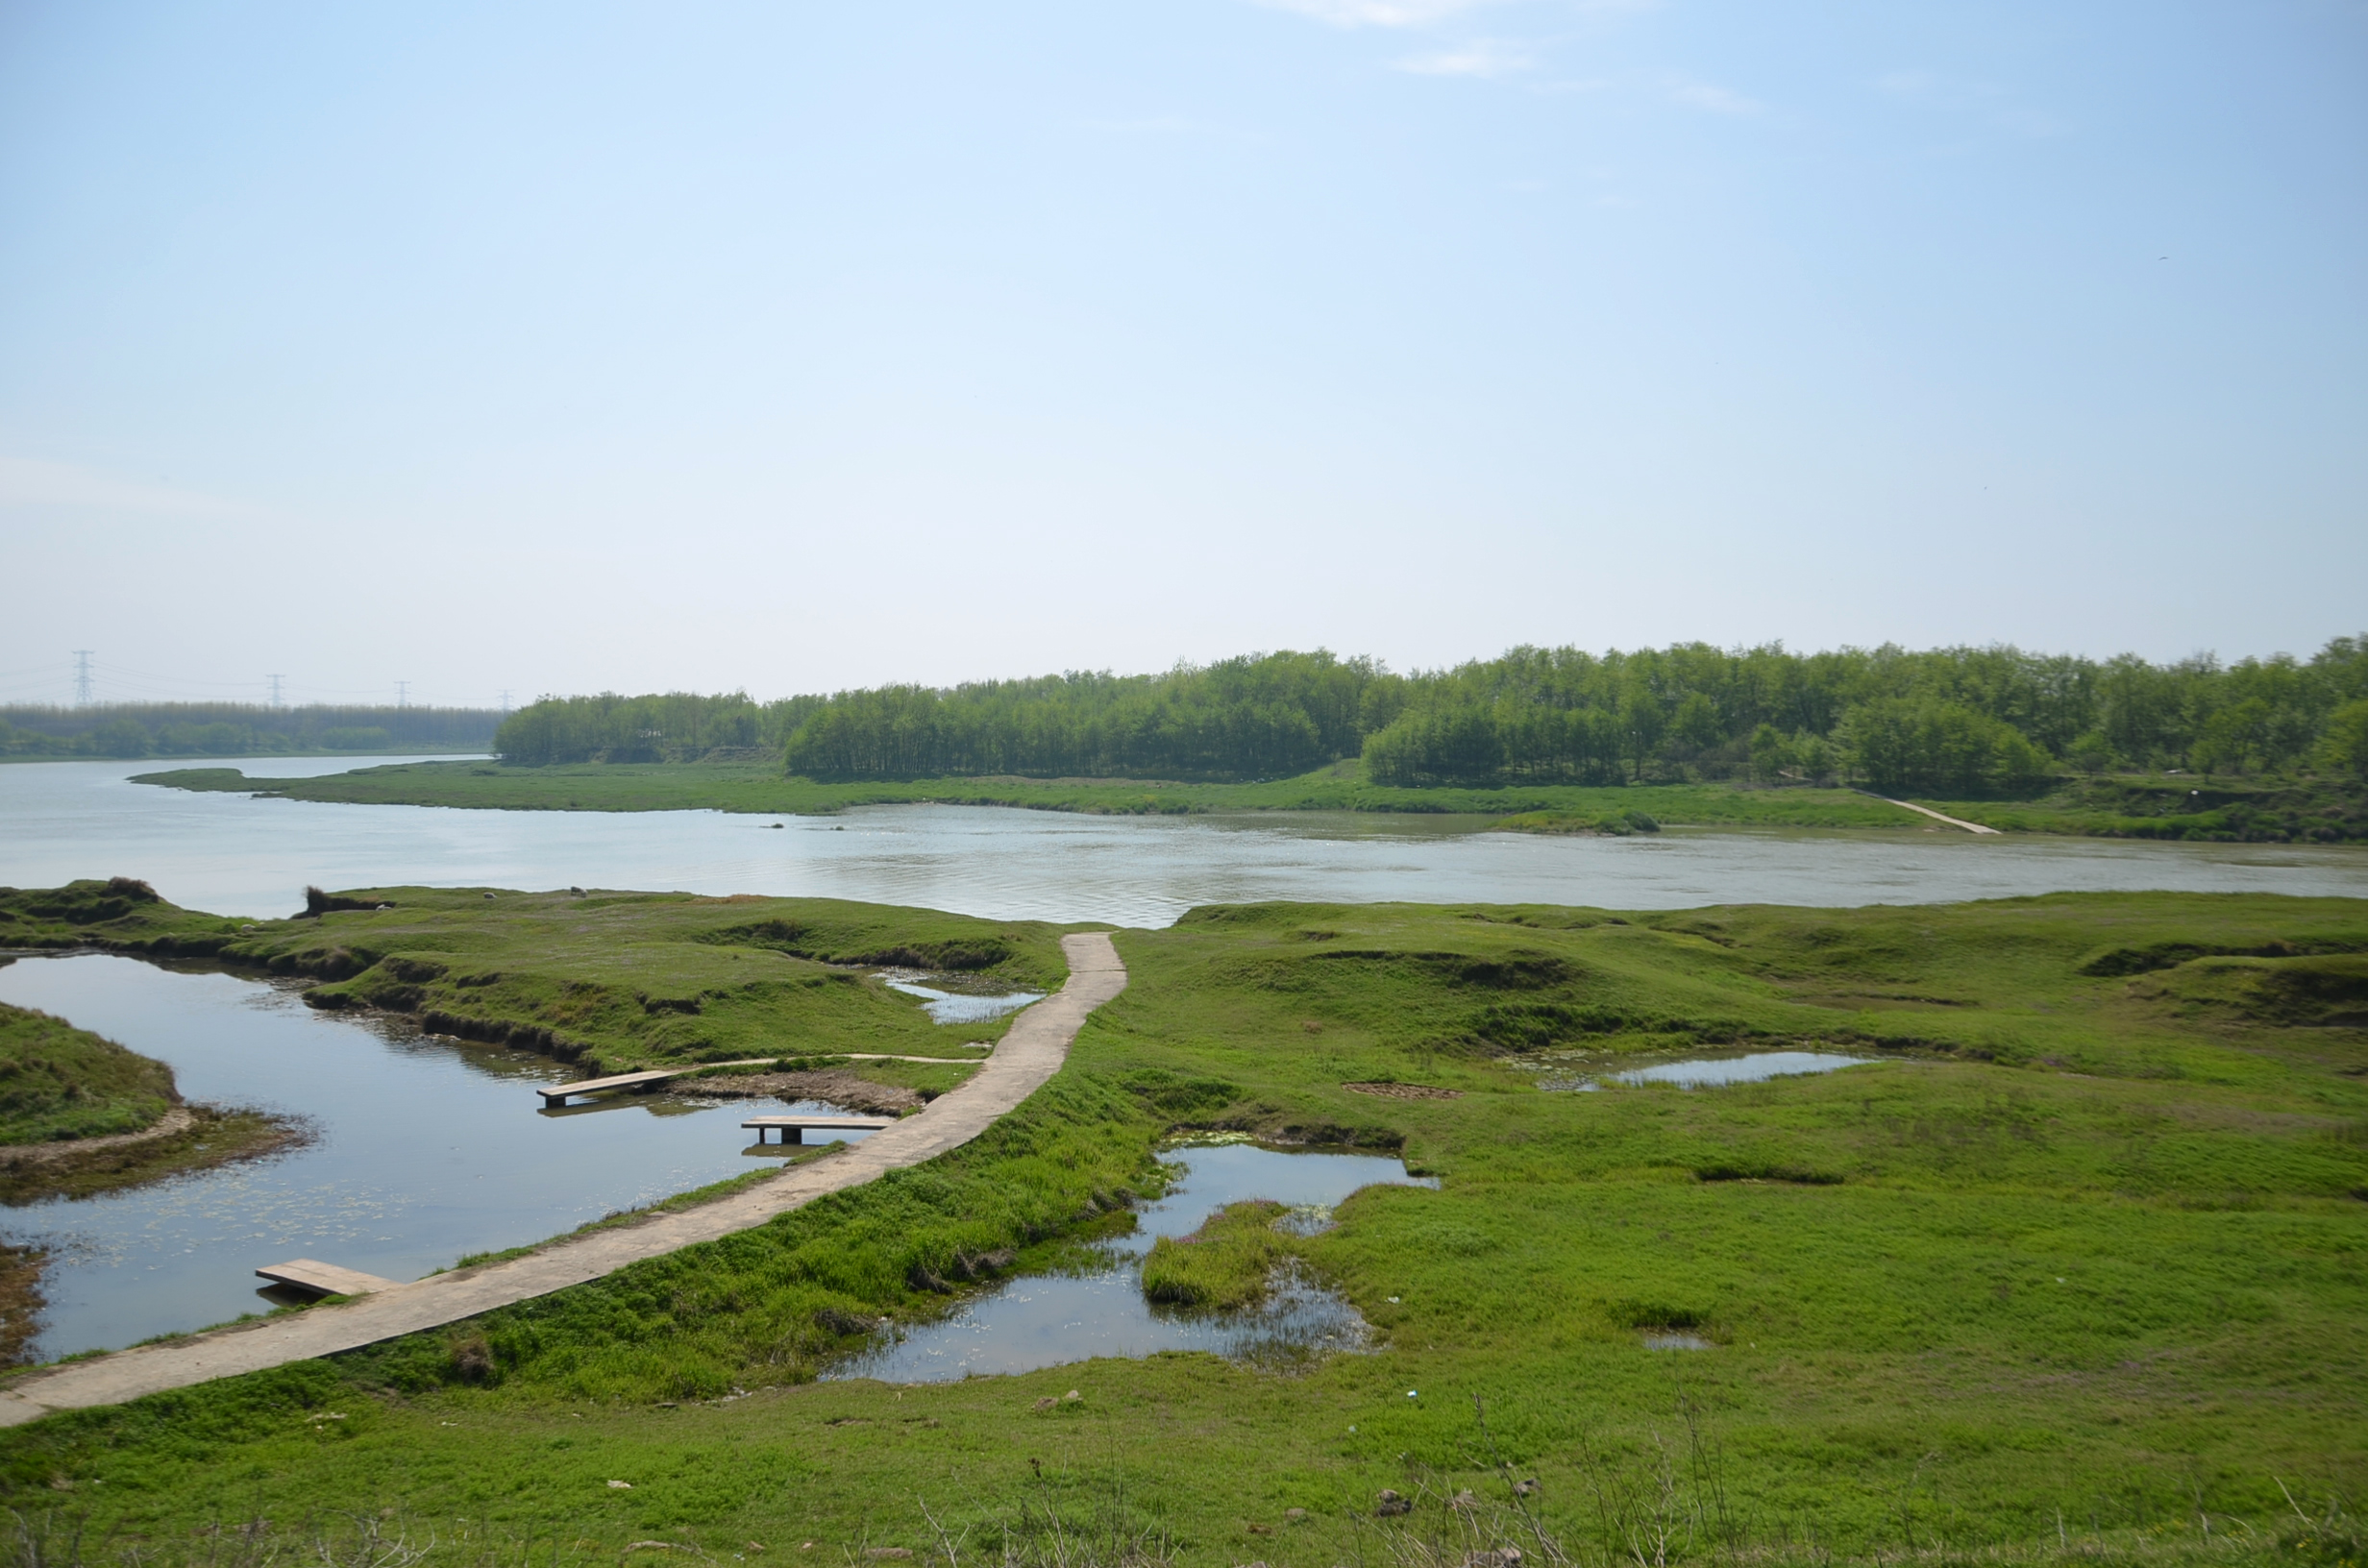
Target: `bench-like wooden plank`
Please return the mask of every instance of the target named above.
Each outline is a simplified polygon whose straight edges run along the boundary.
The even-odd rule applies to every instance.
[[[266,1280],[325,1295],[358,1296],[393,1287],[398,1282],[307,1259],[300,1259],[286,1262],[259,1267],[254,1272]]]
[[[752,1117],[742,1121],[743,1128],[759,1131],[759,1142],[765,1141],[765,1133],[772,1129],[781,1130],[783,1142],[803,1142],[802,1133],[809,1131],[822,1132],[874,1130],[893,1125],[898,1117],[874,1115],[778,1115]]]
[[[656,1084],[679,1076],[690,1068],[648,1070],[595,1078],[537,1090],[547,1107],[562,1103],[570,1096],[593,1093],[610,1090]]]

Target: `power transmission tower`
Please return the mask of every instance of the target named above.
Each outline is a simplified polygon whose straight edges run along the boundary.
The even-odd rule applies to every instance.
[[[91,685],[90,661],[94,650],[79,649],[73,650],[77,665],[75,677],[76,689],[76,702],[78,706],[88,706],[91,701]]]
[[[408,682],[405,680],[397,680],[395,684],[398,690],[398,698],[397,707],[402,708],[407,706],[407,688]]]
[[[275,708],[282,706],[282,685],[283,677],[281,674],[274,673],[267,677],[271,687],[270,698],[271,705]]]
[[[508,714],[511,705],[509,689],[503,689],[500,694],[500,710],[505,715]]]

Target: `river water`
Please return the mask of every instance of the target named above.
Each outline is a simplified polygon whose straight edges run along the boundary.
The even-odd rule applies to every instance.
[[[1483,831],[1475,820],[1346,816],[1127,818],[934,806],[870,807],[828,819],[725,815],[501,812],[321,804],[165,790],[127,782],[156,763],[91,762],[0,765],[0,885],[49,886],[79,877],[140,876],[180,905],[250,918],[293,913],[306,884],[607,888],[818,895],[933,907],[982,916],[1160,927],[1195,904],[1263,899],[1542,902],[1635,909],[1757,901],[1823,905],[1943,901],[2073,890],[2170,890],[2368,896],[2368,851],[2312,846],[2180,845],[1932,833],[1669,832],[1632,839],[1542,838]],[[283,986],[85,954],[18,960],[0,968],[0,999],[55,1013],[172,1065],[190,1098],[286,1111],[310,1122],[315,1140],[288,1156],[100,1198],[0,1213],[0,1232],[53,1247],[42,1358],[199,1326],[257,1309],[253,1267],[304,1256],[405,1280],[474,1252],[522,1244],[748,1167],[738,1117],[780,1107],[653,1098],[555,1115],[538,1115],[530,1085],[565,1075],[534,1056],[427,1040],[399,1024],[311,1014]],[[1014,1328],[978,1319],[963,1348],[913,1343],[903,1357],[964,1364]],[[299,776],[354,768],[355,759],[240,759],[252,776]]]
[[[1673,831],[1620,840],[1481,832],[1477,820],[1335,814],[1128,818],[988,808],[900,806],[863,808],[833,818],[772,818],[716,813],[507,812],[314,803],[168,790],[126,782],[158,764],[92,763],[0,765],[0,885],[47,886],[84,876],[136,875],[181,905],[249,918],[284,916],[301,906],[301,889],[419,884],[546,889],[578,885],[621,889],[812,895],[925,906],[992,918],[1163,926],[1195,904],[1251,900],[1534,902],[1638,909],[1754,901],[1834,906],[1961,900],[2071,890],[2159,890],[2368,895],[2368,851],[2336,846],[2198,845],[1932,832]],[[244,760],[251,776],[295,776],[351,769],[353,759]]]

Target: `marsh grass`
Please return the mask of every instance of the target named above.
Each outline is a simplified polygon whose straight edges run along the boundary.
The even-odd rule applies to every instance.
[[[1183,1237],[1159,1237],[1141,1265],[1142,1287],[1147,1298],[1154,1302],[1215,1310],[1238,1310],[1254,1305],[1267,1296],[1270,1275],[1294,1253],[1293,1239],[1277,1228],[1288,1213],[1283,1204],[1266,1200],[1249,1200],[1226,1206],[1208,1217],[1196,1232]]]
[[[851,1052],[946,1056],[945,1036],[915,1000],[889,990],[867,970],[883,966],[954,968],[1019,990],[1048,991],[1066,974],[1057,927],[828,900],[642,894],[380,888],[324,896],[322,911],[280,920],[233,922],[146,896],[111,894],[111,884],[84,882],[54,890],[0,890],[0,944],[53,948],[89,946],[157,958],[199,959],[300,982],[307,1006],[400,1014],[433,1035],[530,1050],[572,1064],[585,1076],[635,1067],[830,1058]],[[996,1041],[1012,1022],[1009,1017],[963,1025],[967,1041]],[[924,1064],[880,1064],[888,1073]]]
[[[95,1532],[182,1542],[210,1520],[377,1511],[496,1522],[518,1539],[686,1540],[719,1560],[753,1540],[937,1551],[919,1498],[982,1559],[1391,1567],[1518,1548],[1525,1511],[1572,1563],[2353,1561],[2368,1387],[2360,1201],[2368,1183],[2368,1031],[2289,1024],[2273,1012],[2185,1006],[2186,966],[2235,953],[2268,966],[2360,948],[2368,913],[2357,900],[2114,894],[1900,909],[1628,912],[1502,906],[1232,906],[1118,939],[1132,983],[1087,1023],[1062,1074],[974,1143],[749,1232],[478,1319],[493,1375],[469,1382],[442,1332],[0,1433],[0,1501],[37,1511],[63,1476]],[[998,1279],[1055,1262],[1159,1188],[1158,1147],[1190,1134],[1398,1151],[1441,1188],[1368,1188],[1293,1247],[1375,1328],[1375,1349],[1275,1373],[1172,1354],[909,1387],[812,1379],[880,1323],[927,1319]],[[1844,1041],[1874,1062],[1830,1074],[1705,1090],[1542,1094],[1517,1064],[1582,1043],[1606,1057],[1671,1040]],[[1690,1319],[1710,1349],[1648,1351],[1638,1327]],[[1460,1090],[1460,1098],[1379,1099],[1342,1087],[1396,1080]],[[1122,1493],[1128,1512],[1096,1531],[1096,1486]],[[1406,1516],[1371,1517],[1383,1485],[1417,1497]],[[1071,1447],[1102,1455],[1085,1473],[1053,1464]]]
[[[703,809],[766,815],[823,815],[867,805],[916,803],[963,804],[1127,816],[1274,811],[1369,812],[1473,818],[1473,824],[1532,813],[1648,832],[1628,821],[1630,812],[1672,824],[1898,829],[1912,825],[1900,809],[1847,790],[1820,788],[1749,789],[1724,784],[1401,788],[1370,783],[1361,762],[1350,760],[1289,778],[1236,785],[1148,780],[966,777],[842,783],[782,776],[777,767],[686,764],[585,764],[490,769],[465,763],[396,764],[299,780],[250,779],[232,769],[194,769],[140,775],[134,781],[198,791],[233,791],[325,802],[433,805],[481,809],[634,811]]]
[[[0,1003],[0,1156],[11,1146],[134,1133],[154,1123],[180,1100],[169,1066],[44,1013]]]

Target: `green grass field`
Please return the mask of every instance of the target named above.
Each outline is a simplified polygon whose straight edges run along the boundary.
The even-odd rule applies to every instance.
[[[957,1153],[733,1237],[447,1331],[0,1433],[3,1501],[161,1562],[402,1531],[453,1558],[609,1560],[637,1541],[721,1557],[861,1562],[868,1549],[959,1552],[1013,1561],[1458,1565],[1478,1545],[1615,1562],[1666,1526],[1670,1559],[2357,1559],[2353,1500],[2368,1471],[2368,905],[2350,899],[2087,894],[1905,910],[1739,907],[1643,915],[1558,908],[1273,905],[1201,909],[1167,931],[1120,933],[1131,987],[1089,1021],[1063,1074],[988,1134]],[[1380,1347],[1288,1376],[1179,1354],[909,1388],[812,1380],[882,1317],[925,1321],[995,1277],[1061,1264],[1157,1183],[1160,1139],[1182,1128],[1241,1130],[1273,1142],[1398,1150],[1441,1188],[1371,1188],[1292,1250],[1376,1326]],[[1735,1044],[1833,1049],[1871,1059],[1846,1071],[1714,1090],[1540,1088],[1651,1053]],[[561,915],[506,897],[400,915],[461,946]],[[613,928],[722,918],[712,901],[648,901]],[[1342,1087],[1395,1080],[1457,1096],[1386,1099]],[[1710,1349],[1649,1350],[1654,1329],[1685,1330]],[[1381,1488],[1415,1498],[1411,1514],[1375,1519]],[[849,909],[848,930],[920,918]]]

